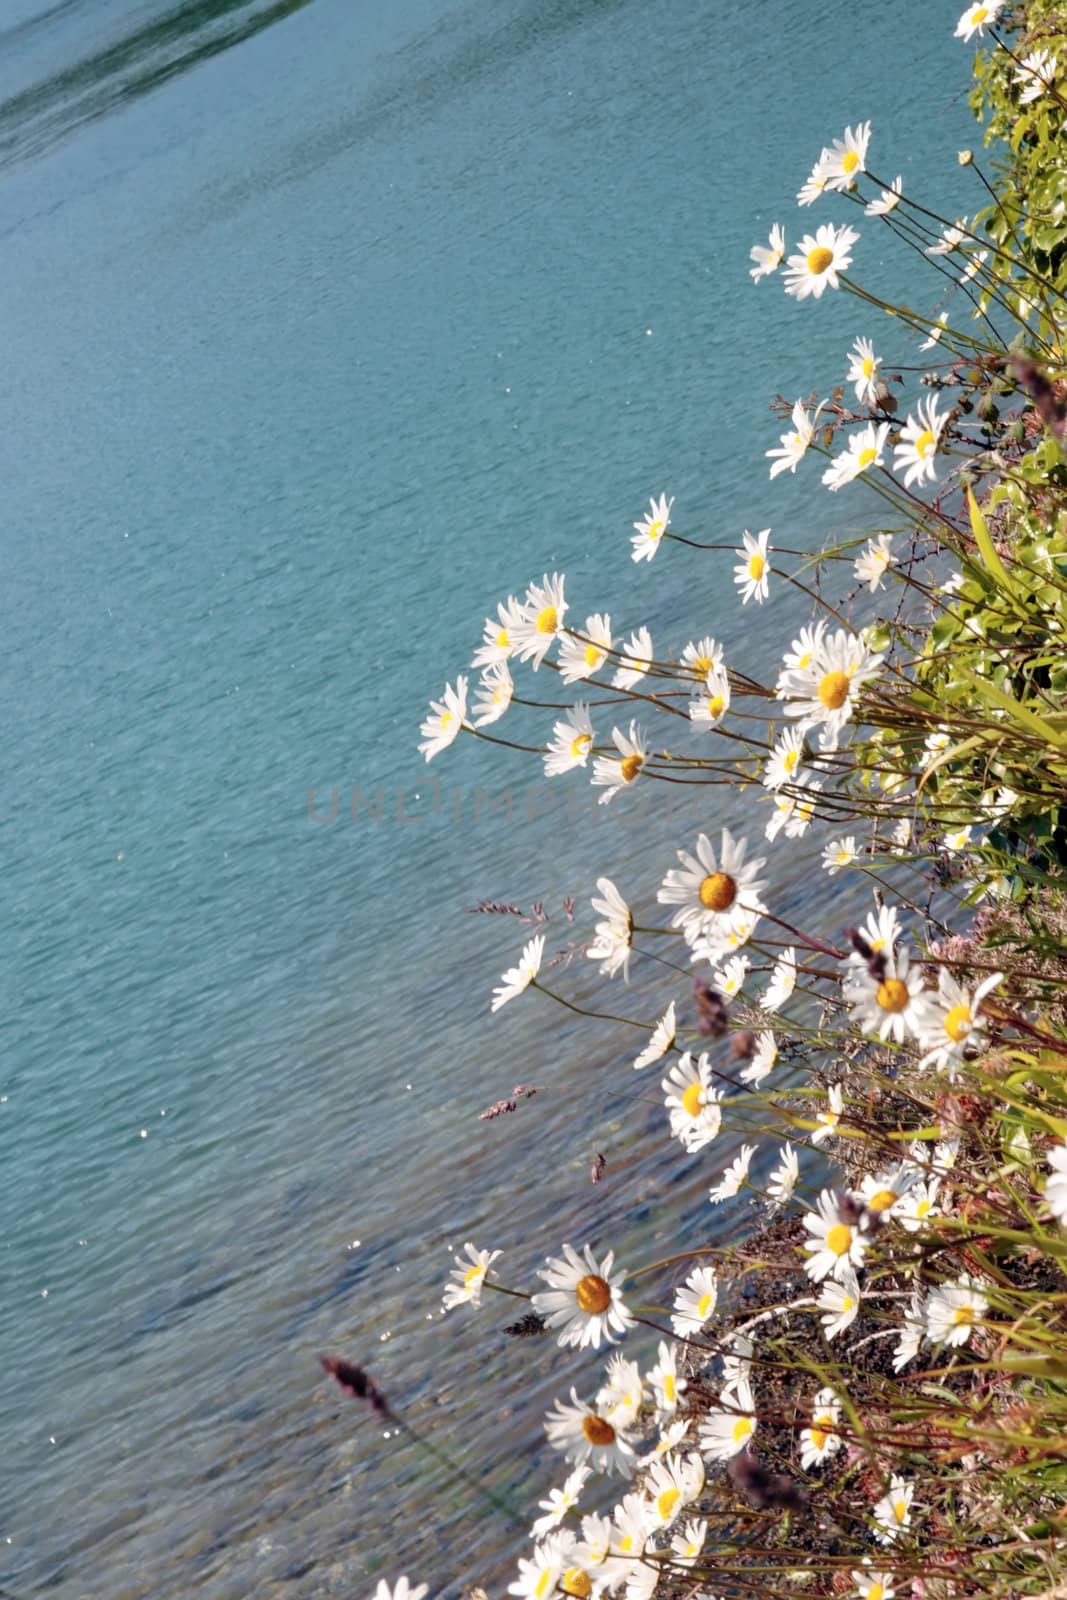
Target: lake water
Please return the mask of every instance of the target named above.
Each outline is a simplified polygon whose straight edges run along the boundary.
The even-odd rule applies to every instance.
[[[767,525],[797,547],[869,515],[859,493],[830,505],[805,482],[767,481],[763,454],[780,432],[766,404],[841,380],[851,339],[881,329],[835,295],[801,307],[748,277],[748,249],[780,218],[797,231],[792,196],[824,142],[865,116],[875,121],[875,169],[954,207],[957,146],[974,141],[954,11],[681,0],[213,0],[7,0],[0,37],[0,480],[3,484],[0,661],[5,711],[0,1045],[3,1235],[0,1582],[5,1591],[103,1598],[363,1595],[404,1569],[455,1595],[470,1581],[502,1593],[523,1534],[471,1487],[337,1395],[317,1369],[323,1350],[365,1362],[403,1415],[528,1517],[552,1478],[540,1418],[555,1393],[593,1381],[598,1362],[500,1334],[507,1310],[438,1318],[441,1285],[464,1238],[503,1249],[502,1275],[519,1285],[561,1240],[625,1243],[625,1262],[747,1226],[749,1205],[706,1206],[710,1161],[682,1165],[667,1145],[657,1082],[634,1084],[631,1032],[562,1016],[536,995],[489,1018],[488,993],[529,932],[514,919],[467,914],[480,899],[547,902],[550,949],[590,936],[589,892],[603,870],[646,909],[677,845],[732,816],[720,791],[684,810],[592,808],[584,783],[547,790],[533,768],[469,744],[427,770],[415,748],[426,699],[467,662],[494,601],[546,571],[565,570],[576,614],[601,609],[674,645],[711,630],[740,665],[765,673],[802,608],[784,592],[756,614],[735,607],[728,558],[666,548],[651,568],[630,563],[628,532],[652,493],[676,495],[675,525],[714,540]],[[837,890],[790,847],[771,856],[779,906],[838,920]],[[617,1008],[647,1018],[664,994],[658,968],[639,962]],[[880,231],[865,223],[864,282],[899,285]],[[476,1113],[523,1081],[540,1089],[514,1116],[481,1123]],[[596,988],[577,966],[558,981],[580,997]],[[543,741],[550,715],[527,713],[523,733]]]

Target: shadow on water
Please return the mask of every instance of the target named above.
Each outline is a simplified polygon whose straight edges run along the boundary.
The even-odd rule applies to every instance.
[[[310,5],[313,0],[276,0],[266,5],[257,0],[187,0],[146,25],[84,56],[67,67],[0,102],[0,169],[38,155],[84,126],[149,93],[185,71],[241,43]],[[77,0],[63,0],[44,15],[49,18],[67,10]],[[10,32],[23,34],[34,25],[28,22]]]

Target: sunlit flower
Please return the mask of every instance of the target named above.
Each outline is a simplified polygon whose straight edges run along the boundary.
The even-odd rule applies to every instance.
[[[678,907],[671,920],[672,926],[681,928],[690,944],[702,936],[723,950],[728,948],[727,936],[736,929],[740,920],[766,910],[760,897],[765,882],[756,877],[764,863],[764,857],[746,863],[747,842],[742,839],[735,839],[728,829],[722,829],[721,851],[718,855],[705,834],[698,835],[695,857],[682,849],[676,853],[683,868],[669,870],[657,895],[659,903]]]
[[[483,629],[483,642],[472,658],[471,665],[477,669],[485,669],[504,663],[513,652],[513,630],[516,623],[522,619],[523,604],[511,595],[506,600],[498,604],[498,621],[486,618]]]
[[[940,340],[948,323],[948,312],[946,311],[940,314],[935,325],[930,328],[928,337],[919,347],[920,352],[924,352],[934,347]]]
[[[852,1571],[851,1578],[856,1585],[859,1600],[894,1600],[895,1592],[892,1586],[892,1575],[876,1571],[859,1569]]]
[[[674,496],[668,501],[666,495],[661,495],[658,501],[654,498],[650,499],[650,513],[642,520],[634,523],[635,534],[631,536],[632,558],[635,562],[643,560],[651,561],[659,547],[661,541],[668,528]]]
[[[713,669],[708,676],[706,692],[701,698],[689,701],[688,710],[691,721],[697,727],[712,728],[718,726],[729,707],[731,695],[729,680],[725,672],[717,672]]]
[[[839,1197],[832,1190],[824,1189],[820,1194],[816,1211],[806,1213],[803,1220],[810,1237],[804,1245],[810,1253],[804,1270],[816,1283],[831,1275],[840,1280],[847,1269],[862,1266],[867,1243],[856,1225],[842,1219]]]
[[[859,1192],[868,1212],[883,1220],[896,1216],[896,1208],[920,1181],[920,1173],[917,1169],[905,1163],[900,1163],[890,1171],[861,1177]]]
[[[820,1312],[820,1321],[827,1339],[832,1340],[850,1327],[857,1315],[860,1305],[860,1293],[857,1275],[849,1266],[839,1274],[839,1280],[828,1279],[823,1282],[818,1296],[817,1305]]]
[[[989,1302],[978,1281],[971,1275],[965,1274],[956,1280],[933,1288],[926,1299],[925,1308],[926,1333],[932,1343],[939,1345],[961,1346],[967,1343],[973,1329],[984,1318]]]
[[[848,836],[827,842],[822,855],[822,864],[828,875],[832,876],[855,861],[858,854],[855,836]]]
[[[632,937],[633,921],[628,905],[609,878],[603,877],[596,882],[602,898],[592,898],[593,909],[600,913],[602,920],[595,925],[596,938],[586,951],[587,957],[601,962],[601,974],[611,977],[621,970],[627,980]]]
[[[894,558],[891,552],[891,535],[883,534],[869,540],[865,552],[854,562],[854,571],[857,581],[867,583],[872,593],[879,589],[888,567],[893,564]]]
[[[684,1456],[668,1455],[652,1462],[643,1485],[651,1506],[650,1520],[655,1527],[667,1527],[700,1494],[704,1486],[705,1474],[703,1461],[697,1453],[691,1452]]]
[[[660,1436],[653,1449],[641,1458],[644,1462],[648,1462],[667,1453],[675,1448],[689,1433],[691,1426],[691,1419],[676,1419],[661,1430]]]
[[[875,1505],[873,1513],[876,1523],[875,1536],[881,1543],[890,1543],[909,1527],[911,1522],[911,1508],[914,1486],[898,1475],[892,1474],[889,1492]]]
[[[887,960],[892,960],[902,930],[897,908],[890,904],[885,904],[868,913],[860,931],[863,939],[871,951],[876,954],[885,954]],[[854,950],[849,957],[850,965],[866,966],[867,957]]]
[[[788,1203],[792,1197],[799,1177],[799,1155],[788,1141],[781,1150],[781,1163],[773,1169],[769,1176],[767,1184],[767,1194],[779,1206]]]
[[[455,689],[446,683],[442,702],[430,701],[430,715],[419,725],[423,739],[418,748],[428,762],[452,743],[463,726],[466,716],[467,690],[468,678],[462,674],[457,676]]]
[[[843,1112],[843,1093],[841,1084],[830,1086],[828,1093],[828,1105],[826,1109],[818,1112],[816,1116],[817,1127],[809,1134],[810,1143],[817,1144],[835,1133]]]
[[[827,286],[837,289],[840,285],[838,274],[847,270],[851,263],[851,249],[860,236],[848,226],[837,228],[830,224],[824,224],[817,229],[815,235],[806,235],[800,240],[799,253],[788,258],[785,274],[786,292],[801,300],[809,296],[820,297]]]
[[[752,1398],[750,1393],[738,1398],[738,1410],[717,1410],[709,1412],[700,1422],[698,1432],[700,1448],[705,1456],[713,1460],[727,1460],[746,1447],[756,1431],[757,1420],[752,1411]]]
[[[540,666],[553,642],[561,633],[567,605],[564,599],[564,576],[554,573],[550,579],[546,573],[541,584],[531,584],[526,595],[521,614],[512,626],[511,632],[514,654],[521,660],[531,660],[535,670]]]
[[[985,0],[986,3],[968,6],[959,19],[954,36],[969,42],[976,32],[981,38],[984,28],[992,25],[1006,0]]]
[[[754,1348],[751,1337],[736,1331],[730,1338],[722,1357],[722,1379],[720,1389],[720,1400],[729,1400],[738,1404],[742,1410],[753,1410],[753,1401],[751,1391],[751,1367]]]
[[[725,1170],[719,1183],[709,1189],[709,1201],[714,1205],[736,1195],[747,1181],[750,1163],[757,1149],[757,1145],[743,1145],[741,1151],[735,1159]]]
[[[645,1398],[644,1385],[638,1364],[617,1352],[609,1360],[606,1371],[606,1381],[596,1395],[597,1413],[619,1427],[630,1428],[637,1419]]]
[[[894,471],[903,471],[905,486],[936,480],[936,452],[941,433],[947,420],[947,414],[938,413],[936,396],[932,395],[918,403],[918,420],[909,415],[899,441],[894,447]]]
[[[808,666],[803,669],[788,669],[780,675],[776,694],[786,702],[785,710],[788,716],[800,718],[799,728],[818,727],[820,747],[825,751],[836,750],[842,732],[855,713],[855,698],[859,690],[876,675],[884,658],[881,653],[872,653],[861,639],[842,628],[821,637]]]
[[[935,256],[943,256],[949,254],[960,246],[968,232],[967,219],[956,219],[955,224],[943,230],[938,242],[934,245],[927,248],[926,253]]]
[[[612,645],[612,638],[609,615],[594,614],[587,617],[581,638],[567,631],[561,635],[559,655],[560,674],[563,682],[569,684],[591,677],[604,666]]]
[[[613,686],[621,688],[633,688],[649,670],[653,657],[653,646],[651,636],[647,627],[643,626],[633,633],[625,645],[620,646],[621,659],[612,679]]]
[[[375,1593],[374,1600],[422,1600],[428,1591],[428,1585],[424,1583],[410,1587],[408,1578],[405,1574],[399,1578],[391,1588],[385,1579],[379,1580]]]
[[[846,450],[837,455],[822,475],[822,482],[831,492],[835,492],[865,471],[883,465],[883,453],[891,425],[887,423],[869,423],[862,429],[849,435]]]
[[[912,1294],[909,1309],[905,1314],[900,1333],[894,1349],[893,1366],[894,1372],[899,1374],[917,1354],[925,1332],[925,1315],[921,1294],[917,1291]]]
[[[647,1044],[634,1060],[634,1069],[640,1069],[661,1058],[673,1046],[676,1034],[676,1021],[675,1004],[672,1000],[663,1016],[657,1023]]]
[[[742,559],[734,569],[734,582],[742,590],[742,604],[746,604],[753,597],[761,603],[768,598],[769,568],[768,559],[768,540],[771,529],[763,529],[755,539],[747,530],[743,534],[743,547],[735,553]]]
[[[712,1084],[712,1070],[707,1052],[695,1059],[687,1050],[661,1084],[670,1118],[672,1136],[677,1137],[690,1155],[713,1141],[721,1128],[720,1096]]]
[[[921,970],[917,967],[911,969],[909,953],[903,949],[886,962],[884,971],[880,976],[866,966],[852,965],[842,980],[844,995],[851,1009],[852,1020],[865,1033],[885,1041],[893,1040],[902,1045],[908,1038],[920,1039],[929,1028],[932,1014],[932,1000],[924,988]]]
[[[824,193],[828,185],[828,177],[825,167],[825,161],[828,151],[824,150],[822,155],[813,167],[811,172],[796,197],[798,205],[802,207],[809,206]]]
[[[868,203],[865,208],[865,214],[869,216],[881,216],[888,215],[899,204],[902,193],[902,177],[898,175],[893,181],[889,188],[881,191],[879,198]]]
[[[585,704],[576,701],[565,720],[558,721],[554,724],[553,737],[546,750],[543,762],[545,773],[550,776],[561,775],[585,764],[592,749],[594,736],[592,722]]]
[[[1051,1147],[1047,1154],[1047,1158],[1051,1174],[1045,1186],[1044,1197],[1054,1218],[1062,1224],[1067,1225],[1067,1140],[1063,1144]]]
[[[671,1541],[671,1548],[674,1566],[692,1567],[700,1555],[707,1537],[708,1525],[704,1519],[696,1518],[687,1521],[680,1532],[674,1534]]]
[[[780,264],[784,256],[785,244],[784,230],[776,223],[771,229],[769,240],[769,248],[757,245],[750,250],[750,259],[757,264],[750,269],[750,276],[756,281],[774,272]]]
[[[771,1073],[778,1057],[778,1048],[773,1032],[765,1030],[758,1034],[756,1047],[749,1061],[739,1074],[741,1081],[756,1086]]]
[[[648,753],[643,733],[635,722],[630,722],[628,737],[617,728],[612,729],[612,739],[619,753],[617,757],[596,756],[594,760],[592,782],[594,786],[604,787],[605,791],[598,799],[601,804],[609,802],[615,795],[635,782],[643,769]]]
[[[612,1331],[622,1334],[633,1323],[633,1317],[622,1301],[621,1288],[625,1272],[610,1276],[615,1253],[609,1251],[599,1266],[590,1246],[586,1245],[583,1258],[568,1244],[563,1244],[564,1259],[547,1257],[547,1269],[538,1269],[538,1274],[549,1286],[548,1290],[533,1294],[530,1304],[551,1329],[559,1329],[560,1346],[599,1347],[602,1339],[609,1343],[614,1342]]]
[[[647,1374],[647,1380],[654,1392],[657,1411],[666,1416],[672,1416],[678,1408],[678,1397],[687,1387],[687,1379],[679,1376],[675,1356],[671,1346],[666,1340],[660,1340],[658,1347],[658,1362]]]
[[[1022,86],[1019,98],[1021,106],[1030,103],[1047,93],[1055,78],[1057,70],[1056,58],[1048,49],[1036,49],[1019,60],[1013,76],[1016,83]]]
[[[790,726],[775,743],[764,767],[761,781],[763,786],[773,791],[788,783],[798,781],[798,772],[804,755],[805,735],[802,729]]]
[[[876,402],[878,386],[877,376],[882,363],[881,358],[875,357],[873,345],[869,339],[858,337],[849,353],[849,369],[847,375],[847,381],[854,384],[857,400],[862,404],[873,406]]]
[[[832,1454],[843,1448],[844,1440],[835,1430],[840,1419],[841,1406],[834,1389],[823,1388],[814,1397],[812,1423],[801,1431],[801,1465],[806,1470],[824,1461]]]
[[[801,837],[806,831],[816,813],[817,799],[822,790],[822,784],[804,775],[787,790],[778,791],[774,796],[774,811],[765,828],[765,837],[772,842],[783,829],[787,838]]]
[[[461,1256],[455,1256],[456,1268],[453,1272],[452,1279],[445,1287],[443,1297],[443,1309],[447,1310],[465,1302],[479,1307],[481,1300],[481,1291],[489,1266],[502,1253],[498,1250],[492,1251],[477,1250],[470,1241],[464,1245],[468,1260],[464,1260]]]
[[[698,1267],[689,1274],[684,1283],[676,1292],[673,1312],[671,1318],[673,1331],[680,1338],[688,1338],[699,1333],[716,1309],[718,1286],[716,1274],[712,1267]]]
[[[759,1004],[763,1010],[773,1013],[779,1011],[793,993],[797,978],[796,948],[790,947],[784,951],[774,965],[770,982],[760,998]]]
[[[927,1051],[920,1063],[920,1067],[933,1066],[955,1077],[955,1071],[968,1044],[975,1042],[975,1035],[983,1032],[987,1025],[980,1011],[981,1002],[1003,979],[1003,974],[998,972],[988,975],[975,989],[970,998],[945,967],[941,967],[938,976],[938,991],[936,999],[931,998],[929,1023],[920,1040]]]
[[[798,399],[793,406],[791,416],[793,428],[781,435],[779,447],[765,452],[766,456],[773,461],[769,474],[772,479],[786,470],[795,473],[797,466],[807,450],[814,436],[817,420],[822,408],[821,403],[810,418],[802,400]]]
[[[835,190],[848,190],[855,186],[857,175],[866,170],[865,163],[871,128],[870,122],[864,122],[854,129],[846,128],[843,140],[834,140],[832,148],[823,153],[821,164],[826,175],[826,187]]]
[[[933,1178],[928,1181],[921,1180],[909,1189],[894,1209],[895,1218],[907,1232],[915,1232],[921,1229],[929,1216],[938,1214],[939,1210],[936,1203],[941,1179]]]
[[[511,703],[514,687],[510,672],[505,662],[500,662],[483,672],[475,698],[475,714],[472,719],[474,726],[482,727],[492,724],[504,715]]]
[[[567,1513],[576,1507],[591,1472],[589,1466],[576,1466],[565,1480],[562,1488],[551,1488],[546,1500],[539,1503],[539,1509],[547,1513],[531,1524],[531,1533],[535,1538],[551,1531],[560,1524]]]
[[[741,955],[726,960],[714,976],[715,987],[724,998],[733,999],[742,989],[751,963],[747,956]]]
[[[532,1558],[519,1557],[519,1576],[508,1586],[507,1593],[518,1596],[522,1600],[542,1600],[558,1591],[575,1545],[574,1535],[566,1530],[561,1530],[535,1545]]]
[[[493,992],[491,1011],[496,1012],[507,1002],[523,992],[537,978],[543,958],[545,941],[544,935],[538,935],[524,946],[520,963],[503,974],[501,984]]]

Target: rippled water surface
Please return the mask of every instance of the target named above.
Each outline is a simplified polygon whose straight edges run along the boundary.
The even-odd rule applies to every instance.
[[[544,571],[566,570],[572,602],[673,643],[712,630],[742,667],[763,672],[804,605],[782,590],[765,610],[737,612],[726,558],[666,549],[651,569],[631,565],[627,533],[653,492],[676,495],[675,524],[709,540],[772,524],[783,544],[820,539],[827,505],[790,478],[767,484],[768,400],[839,379],[846,347],[872,320],[837,297],[800,307],[747,277],[747,248],[781,216],[824,140],[870,115],[879,174],[951,194],[957,145],[969,141],[964,64],[940,6],[888,8],[676,0],[198,0],[7,0],[0,28],[1,417],[4,940],[0,946],[3,1239],[0,1582],[10,1593],[132,1598],[365,1595],[379,1570],[502,1592],[521,1531],[475,1487],[337,1397],[317,1371],[324,1349],[366,1362],[402,1413],[524,1517],[550,1481],[539,1419],[553,1395],[597,1370],[542,1343],[503,1338],[504,1315],[436,1317],[449,1246],[494,1244],[516,1283],[564,1239],[622,1242],[629,1261],[747,1226],[745,1201],[712,1214],[704,1190],[721,1153],[682,1164],[666,1146],[658,1089],[629,1073],[635,1030],[563,1018],[535,995],[490,1019],[487,996],[528,932],[510,917],[467,914],[480,899],[547,902],[553,952],[590,934],[589,894],[601,870],[647,911],[676,844],[737,815],[738,799],[596,809],[583,783],[546,790],[532,768],[473,746],[426,770],[414,747],[425,698],[467,661],[491,603]],[[841,919],[841,895],[792,847],[771,854],[776,902],[787,914]],[[667,996],[660,969],[638,960],[613,1009],[647,1019]],[[481,1123],[476,1112],[523,1081],[540,1089],[514,1116]],[[864,224],[865,282],[889,282],[883,235]],[[554,979],[573,996],[602,998],[578,960]],[[543,742],[548,712],[513,713],[518,737]],[[838,528],[867,514],[849,490],[833,508]]]

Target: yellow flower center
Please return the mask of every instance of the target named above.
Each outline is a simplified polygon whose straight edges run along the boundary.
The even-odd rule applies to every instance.
[[[470,1268],[466,1273],[464,1277],[464,1287],[469,1289],[475,1281],[479,1279],[484,1273],[486,1269],[482,1265],[477,1265]]]
[[[810,1433],[811,1444],[816,1450],[820,1451],[824,1449],[828,1435],[826,1429],[817,1423],[812,1426]],[[819,1422],[828,1421],[828,1419],[819,1419]]]
[[[853,150],[847,150],[842,159],[842,168],[845,174],[853,174],[860,165],[860,158],[858,153]]]
[[[547,606],[540,611],[536,620],[536,629],[539,633],[548,634],[554,634],[558,628],[558,616],[557,609],[552,606]]]
[[[602,662],[604,658],[604,653],[600,648],[593,644],[588,644],[584,653],[584,659],[586,664],[591,670],[595,670]]]
[[[582,1430],[585,1437],[591,1444],[604,1447],[612,1445],[615,1441],[616,1435],[615,1430],[609,1422],[595,1415],[588,1414],[582,1417]]]
[[[506,628],[502,628],[497,635],[495,643],[499,648],[510,648],[510,642]]]
[[[724,697],[720,694],[709,698],[707,702],[707,708],[709,716],[714,719],[720,717],[724,709]]]
[[[915,1209],[915,1214],[917,1219],[924,1219],[930,1211],[932,1203],[929,1199],[925,1199],[918,1202]]]
[[[860,452],[858,459],[859,469],[864,470],[872,464],[876,459],[877,455],[877,451],[876,447],[868,446]]]
[[[852,1230],[847,1224],[837,1223],[828,1230],[826,1237],[826,1246],[832,1254],[839,1257],[847,1254],[850,1249],[852,1241]]]
[[[571,756],[576,759],[587,754],[591,745],[591,738],[590,734],[584,732],[577,735],[571,744],[570,749]]]
[[[866,1600],[883,1600],[884,1590],[882,1583],[874,1582],[868,1588],[866,1592]]]
[[[736,1444],[740,1444],[747,1440],[753,1431],[753,1424],[750,1418],[740,1417],[734,1422],[732,1433],[733,1440]]]
[[[577,1283],[575,1291],[577,1301],[581,1310],[589,1314],[602,1314],[611,1302],[611,1287],[604,1278],[594,1275],[586,1275]]]
[[[821,275],[829,268],[834,259],[832,250],[824,246],[818,246],[809,251],[807,258],[807,265],[810,272],[815,275]]]
[[[657,520],[651,523],[647,531],[648,538],[653,541],[657,541],[662,535],[665,530],[665,522]]]
[[[879,986],[876,993],[877,1004],[884,1010],[891,1013],[900,1013],[907,1007],[910,998],[907,986],[903,981],[897,978],[886,978]]]
[[[932,431],[927,428],[916,438],[914,447],[917,455],[923,460],[933,451],[935,445],[935,437]]]
[[[852,858],[850,852],[846,850],[842,850],[837,853],[836,860],[839,865],[844,865],[849,863]]]
[[[587,1600],[592,1591],[592,1581],[588,1574],[579,1568],[572,1568],[567,1570],[562,1580],[561,1587],[564,1593],[578,1597],[578,1600]]]
[[[448,711],[441,712],[440,721],[441,730],[447,729],[452,721],[452,714]]]
[[[988,18],[989,12],[987,7],[976,7],[971,14],[971,25],[978,26]]]
[[[662,1492],[657,1498],[656,1505],[659,1516],[665,1523],[669,1518],[680,1496],[680,1491],[673,1487]]]
[[[872,357],[865,357],[862,361],[861,371],[863,376],[868,379],[872,377],[874,369],[874,361]]]
[[[823,676],[818,686],[817,695],[822,704],[830,711],[842,708],[850,692],[850,676],[842,671],[831,671]]]
[[[748,563],[748,570],[752,579],[758,581],[763,575],[765,568],[765,560],[761,554],[757,553],[751,556]]]
[[[717,913],[726,912],[736,900],[737,886],[733,878],[721,871],[716,871],[704,877],[699,886],[699,898],[704,908]]]
[[[709,1315],[715,1296],[713,1292],[709,1292],[701,1296],[697,1304],[697,1313],[703,1319]]]
[[[663,1383],[663,1388],[665,1400],[670,1404],[674,1404],[677,1397],[677,1391],[675,1378],[672,1372],[668,1371],[664,1374]]]
[[[682,1096],[682,1104],[687,1114],[691,1117],[698,1117],[705,1103],[705,1092],[700,1082],[694,1082],[687,1087]]]
[[[898,1524],[902,1524],[906,1521],[908,1513],[908,1501],[901,1499],[893,1503],[893,1515]]]
[[[620,1539],[619,1548],[622,1553],[629,1553],[633,1546],[633,1539],[632,1535],[627,1534]]]
[[[810,665],[812,657],[811,651],[802,653],[798,658],[796,664],[798,670],[804,670]]]
[[[545,1567],[539,1576],[534,1592],[538,1600],[543,1600],[552,1587],[553,1571],[551,1567]]]
[[[641,770],[644,758],[637,753],[626,756],[621,763],[621,775],[624,782],[629,783],[635,780]]]
[[[851,1296],[845,1295],[842,1299],[842,1304],[841,1308],[842,1312],[849,1312],[853,1307],[853,1300]]]
[[[879,1213],[892,1207],[900,1197],[896,1192],[888,1188],[876,1192],[867,1203],[868,1209]]]
[[[699,677],[705,678],[712,667],[712,662],[710,658],[702,655],[695,658],[691,664],[693,672]]]
[[[944,1020],[944,1028],[949,1037],[955,1042],[959,1042],[966,1038],[972,1027],[971,1013],[969,1005],[960,1004],[950,1010]]]
[[[785,755],[783,763],[784,769],[787,774],[792,774],[796,769],[799,763],[800,756],[798,750],[790,749]]]
[[[967,1325],[972,1325],[975,1320],[975,1311],[973,1306],[966,1305],[956,1309],[953,1314],[953,1323],[958,1326]]]

